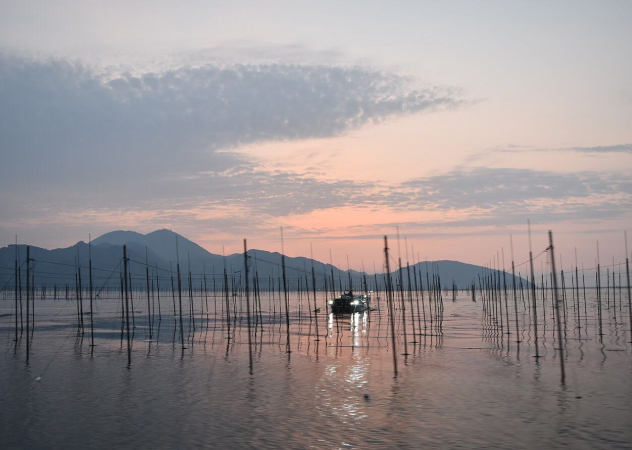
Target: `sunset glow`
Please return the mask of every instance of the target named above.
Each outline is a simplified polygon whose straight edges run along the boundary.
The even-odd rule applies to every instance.
[[[546,229],[556,230],[561,253],[571,254],[577,246],[583,263],[592,263],[597,239],[605,253],[623,259],[622,236],[632,209],[632,104],[630,51],[631,27],[619,18],[631,14],[627,2],[608,9],[592,3],[530,3],[509,11],[499,2],[440,5],[417,2],[386,10],[378,4],[347,2],[333,15],[316,5],[284,3],[275,10],[256,4],[212,7],[201,1],[196,8],[156,6],[150,15],[124,2],[113,12],[73,4],[70,16],[57,3],[33,9],[24,1],[3,6],[22,18],[18,23],[5,13],[0,20],[0,63],[3,157],[0,238],[6,245],[15,238],[45,247],[61,247],[117,228],[145,232],[169,227],[213,251],[237,252],[244,236],[260,249],[280,251],[280,227],[284,227],[288,254],[305,255],[311,241],[318,259],[328,260],[329,248],[340,256],[349,254],[354,266],[381,258],[381,236],[399,231],[422,257],[483,263],[514,238],[516,255],[526,255],[526,221],[531,218],[536,245],[546,246]],[[173,28],[171,20],[175,17],[189,25]]]

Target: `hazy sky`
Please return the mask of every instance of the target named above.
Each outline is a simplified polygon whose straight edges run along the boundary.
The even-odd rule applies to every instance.
[[[624,259],[623,230],[632,226],[632,1],[400,2],[208,2],[64,2],[0,1],[0,246],[15,239],[44,247],[60,247],[119,228],[148,232],[166,226],[216,252],[240,250],[241,239],[247,237],[252,247],[280,251],[279,227],[284,226],[287,253],[307,256],[312,242],[316,259],[328,260],[331,248],[335,263],[345,266],[347,253],[353,267],[382,265],[382,235],[400,232],[421,259],[452,259],[487,264],[502,248],[510,261],[509,234],[513,235],[517,263],[527,258],[526,221],[532,219],[534,251],[538,253],[547,246],[546,230],[553,229],[565,266],[573,262],[575,246],[584,265],[593,264],[599,239],[602,259]]]

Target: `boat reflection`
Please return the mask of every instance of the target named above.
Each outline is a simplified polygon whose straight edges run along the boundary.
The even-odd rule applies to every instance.
[[[338,314],[328,313],[327,337],[335,340],[336,344],[331,344],[336,347],[357,347],[362,346],[362,339],[368,335],[369,312],[367,311],[350,314]],[[344,343],[345,336],[349,336],[352,341]]]
[[[367,400],[369,367],[370,362],[367,352],[355,350],[361,347],[367,347],[362,343],[368,332],[369,312],[366,312],[341,315],[329,314],[327,328],[329,341],[327,349],[327,355],[332,357],[324,369],[317,384],[318,408],[320,415],[329,418],[350,431],[355,431],[362,425],[362,421],[370,416]]]

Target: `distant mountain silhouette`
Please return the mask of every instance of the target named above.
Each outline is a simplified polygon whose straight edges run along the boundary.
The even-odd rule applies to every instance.
[[[81,270],[82,284],[87,287],[89,255],[91,251],[93,268],[93,281],[96,289],[106,286],[112,287],[119,285],[123,251],[122,246],[126,244],[134,286],[140,288],[144,286],[148,264],[152,278],[157,273],[167,286],[179,260],[183,280],[187,279],[190,270],[195,290],[199,289],[206,278],[208,289],[222,285],[224,266],[228,274],[238,284],[243,277],[244,254],[233,254],[225,257],[211,253],[197,244],[170,230],[162,229],[144,235],[133,231],[115,231],[107,233],[94,240],[91,246],[82,241],[69,248],[49,250],[31,246],[31,256],[36,262],[34,268],[37,285],[57,286],[69,285],[74,287],[77,262]],[[348,271],[309,258],[285,256],[286,282],[290,290],[312,285],[312,264],[318,289],[324,289],[326,280],[330,291],[332,279],[337,292],[349,288],[350,278],[352,288],[357,291],[363,291],[365,284],[372,290],[377,283],[380,290],[384,289],[386,278],[384,274],[366,274],[352,270]],[[453,261],[429,261],[402,268],[404,288],[408,288],[408,273],[410,269],[411,287],[415,289],[414,274],[426,290],[428,281],[432,282],[434,273],[439,276],[443,288],[451,288],[453,283],[460,289],[469,289],[474,282],[478,288],[481,280],[494,271],[479,266]],[[253,249],[248,252],[250,259],[250,274],[258,276],[260,288],[266,290],[273,285],[276,290],[282,285],[282,257],[280,253]],[[0,287],[13,288],[14,267],[16,245],[0,248]],[[18,245],[20,265],[25,268],[26,245]],[[391,267],[393,280],[397,284],[398,272],[396,267]],[[511,287],[511,274],[505,274],[506,284]],[[523,278],[522,282],[525,287],[529,284]],[[176,237],[178,242],[178,254],[176,254]],[[517,285],[522,280],[516,277]]]
[[[197,244],[170,230],[162,229],[144,235],[133,231],[115,231],[107,233],[94,240],[93,243],[96,245],[103,243],[119,246],[126,244],[136,243],[144,247],[147,246],[160,258],[166,261],[177,261],[176,248],[176,238],[177,236],[179,254],[181,262],[186,261],[188,256],[193,260],[218,256],[212,254]]]

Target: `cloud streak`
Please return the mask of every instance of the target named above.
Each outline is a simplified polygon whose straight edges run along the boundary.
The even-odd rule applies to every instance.
[[[484,155],[490,153],[504,153],[515,154],[535,152],[538,153],[561,152],[570,152],[593,155],[600,154],[619,153],[632,154],[632,143],[625,143],[623,144],[619,144],[603,146],[569,147],[549,148],[523,147],[522,146],[510,145],[493,149],[486,152],[475,154],[471,156],[472,161],[479,159]]]
[[[559,151],[569,151],[581,153],[625,153],[632,154],[632,144],[619,144],[617,145],[604,146],[582,147],[574,147],[559,149]]]
[[[0,113],[3,119],[0,128],[4,151],[19,155],[10,160],[13,165],[28,165],[33,160],[21,155],[47,157],[58,169],[69,163],[87,165],[93,164],[118,165],[117,157],[126,157],[126,163],[163,169],[213,163],[221,169],[230,167],[231,157],[219,157],[217,150],[261,142],[333,137],[370,123],[378,123],[393,117],[457,106],[463,103],[452,90],[435,87],[415,89],[408,78],[359,67],[344,67],[278,64],[184,67],[159,73],[147,73],[137,76],[127,73],[99,72],[93,68],[62,60],[31,61],[5,57],[0,57]]]
[[[508,168],[475,168],[410,180],[399,184],[387,185],[374,182],[332,181],[314,179],[308,176],[283,172],[232,171],[221,174],[205,174],[189,181],[194,192],[200,192],[200,196],[168,197],[169,192],[159,192],[160,201],[155,202],[136,218],[133,212],[127,214],[128,220],[164,220],[170,224],[205,224],[204,228],[214,228],[218,223],[233,224],[229,227],[249,227],[262,233],[277,227],[277,219],[294,215],[298,216],[319,210],[353,208],[363,208],[369,211],[391,211],[396,214],[409,212],[432,213],[432,219],[419,219],[409,223],[409,228],[425,228],[442,229],[443,233],[471,227],[502,227],[523,224],[528,217],[539,223],[584,222],[615,219],[627,216],[632,209],[632,182],[623,174],[607,174],[592,172],[564,173]],[[391,229],[396,223],[390,220],[346,227],[350,233]],[[103,211],[94,213],[94,217],[106,218],[108,209],[117,210],[120,206],[113,203],[102,205]],[[336,223],[317,231],[327,234],[337,230]],[[79,211],[75,217],[97,220]],[[204,196],[204,192],[220,192],[215,197]]]
[[[338,205],[351,200],[362,186],[341,182],[329,182],[287,173],[257,170],[258,162],[231,151],[239,146],[268,142],[335,137],[369,124],[380,123],[395,117],[457,107],[464,102],[455,90],[437,87],[416,87],[409,78],[368,68],[284,63],[248,64],[206,64],[138,74],[123,72],[117,68],[103,69],[60,59],[32,60],[0,55],[0,136],[3,163],[0,167],[1,205],[4,211],[27,214],[43,209],[64,210],[96,207],[133,207],[142,209],[167,203],[182,205],[203,199],[210,203],[238,201],[251,196],[257,199],[251,206],[255,212],[264,209],[271,214],[296,213]]]
[[[588,203],[596,197],[615,196],[622,194],[627,198],[632,194],[632,184],[626,176],[606,175],[593,172],[562,173],[510,168],[479,168],[455,171],[435,176],[416,179],[405,182],[397,189],[385,197],[384,201],[388,204],[407,209],[439,210],[476,208],[483,209],[506,208],[513,207],[517,210],[535,205],[539,202],[545,201],[549,204],[570,199],[582,199],[581,203]]]

